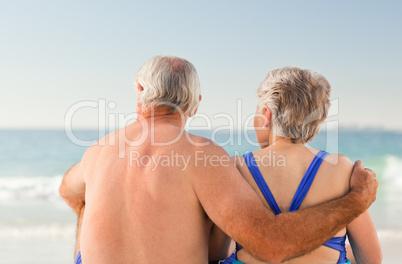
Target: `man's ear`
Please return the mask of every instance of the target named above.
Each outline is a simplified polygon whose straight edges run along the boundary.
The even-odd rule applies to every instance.
[[[272,116],[271,115],[271,111],[268,107],[264,107],[263,111],[261,112],[265,115],[264,126],[267,127],[271,121]]]
[[[189,117],[193,116],[197,113],[198,109],[198,107],[197,107],[192,115],[191,113]],[[200,96],[199,94],[199,102],[201,102],[202,98],[201,94]]]
[[[141,113],[142,111],[142,106],[140,102],[140,95],[141,97],[140,93],[144,90],[142,86],[138,83],[137,84],[137,102],[136,109],[137,113]]]
[[[138,84],[137,82],[137,90],[138,92],[142,92],[144,89],[139,82]]]

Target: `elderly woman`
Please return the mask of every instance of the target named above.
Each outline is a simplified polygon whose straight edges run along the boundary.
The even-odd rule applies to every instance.
[[[332,154],[305,146],[318,134],[320,124],[326,119],[330,104],[329,99],[331,87],[326,79],[318,73],[294,67],[284,67],[270,72],[258,89],[259,102],[254,123],[258,142],[262,149],[237,158],[235,163],[243,176],[259,195],[265,205],[271,208],[275,214],[306,208],[343,196],[349,191],[349,180],[353,166],[351,161],[345,156],[338,154]],[[347,233],[357,263],[381,263],[382,255],[378,237],[370,213],[366,211],[342,230],[334,237],[311,253],[291,260],[285,263],[351,263],[346,257],[345,241]],[[228,259],[220,263],[262,263],[237,244],[235,253]],[[276,164],[271,164],[271,160],[282,160]],[[267,158],[277,155],[277,159]]]

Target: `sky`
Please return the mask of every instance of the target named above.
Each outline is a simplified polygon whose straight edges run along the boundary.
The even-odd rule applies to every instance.
[[[66,122],[74,128],[97,128],[101,118],[112,124],[115,119],[128,123],[134,112],[136,96],[133,84],[136,73],[145,61],[155,55],[173,55],[185,58],[194,64],[200,77],[203,98],[197,116],[192,119],[193,124],[203,124],[203,116],[209,116],[213,127],[230,122],[216,115],[224,113],[233,117],[239,126],[244,125],[248,116],[254,113],[257,104],[256,89],[270,70],[289,65],[316,70],[323,74],[331,83],[333,104],[331,120],[336,120],[341,127],[396,130],[402,132],[402,74],[402,1],[332,1],[328,0],[306,1],[152,1],[45,1],[0,0],[0,129],[63,129]],[[237,114],[241,103],[241,117]]]

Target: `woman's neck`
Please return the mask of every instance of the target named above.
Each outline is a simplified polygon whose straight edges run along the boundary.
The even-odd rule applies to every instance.
[[[269,138],[269,146],[267,147],[274,148],[291,147],[300,146],[304,146],[303,142],[293,143],[291,139],[279,136],[274,135]]]

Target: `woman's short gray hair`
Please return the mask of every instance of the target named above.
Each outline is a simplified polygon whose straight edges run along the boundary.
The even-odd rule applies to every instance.
[[[270,109],[272,118],[271,125],[276,135],[290,139],[294,143],[300,142],[307,143],[314,139],[319,130],[319,125],[326,119],[330,105],[329,99],[331,88],[326,78],[317,72],[301,68],[288,66],[270,71],[258,89],[257,94],[259,98],[259,104],[263,107],[267,107]]]
[[[148,60],[142,67],[136,76],[136,83],[139,83],[143,87],[143,91],[139,95],[139,101],[144,108],[147,108],[153,105],[157,107],[167,107],[172,108],[172,111],[180,110],[186,115],[193,115],[199,104],[199,97],[201,92],[198,75],[194,66],[188,61],[184,59],[172,56],[162,56],[158,55]]]

